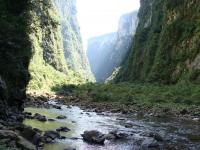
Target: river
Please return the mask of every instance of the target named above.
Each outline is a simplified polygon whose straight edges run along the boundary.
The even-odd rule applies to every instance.
[[[33,128],[37,128],[43,131],[54,130],[60,127],[67,127],[71,130],[66,133],[61,133],[61,135],[67,137],[66,139],[62,140],[58,140],[52,144],[45,144],[44,150],[62,150],[66,149],[87,150],[134,150],[145,149],[145,143],[149,144],[148,142],[152,141],[156,142],[148,135],[151,133],[155,133],[162,137],[162,141],[156,141],[157,146],[152,146],[153,149],[174,150],[200,150],[200,123],[198,122],[181,120],[177,119],[167,118],[143,117],[137,117],[135,114],[129,115],[118,114],[106,112],[103,113],[87,112],[75,106],[70,106],[61,105],[62,109],[61,110],[55,109],[35,108],[31,107],[25,108],[25,112],[30,112],[33,114],[38,113],[45,116],[49,119],[55,119],[54,123],[53,121],[42,122],[32,119],[28,119],[24,120],[24,124],[32,126]],[[81,135],[85,130],[97,130],[105,134],[109,133],[111,131],[116,130],[127,135],[126,139],[106,141],[104,145],[97,145],[89,144],[83,141]],[[55,118],[60,115],[64,115],[68,118],[61,120]]]

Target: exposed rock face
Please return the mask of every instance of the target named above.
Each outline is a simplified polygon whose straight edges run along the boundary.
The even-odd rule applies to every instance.
[[[81,39],[78,24],[76,20],[76,15],[75,4],[73,0],[69,1],[65,1],[66,5],[60,0],[61,5],[66,8],[66,11],[69,11],[67,21],[61,18],[64,17],[59,13],[52,0],[44,0],[40,1],[36,0],[1,0],[0,3],[0,109],[0,118],[4,118],[7,113],[7,106],[14,106],[17,108],[21,109],[22,102],[26,94],[27,84],[29,89],[34,90],[46,90],[48,91],[54,87],[62,84],[79,83],[86,81],[82,77],[81,71],[79,72],[71,66],[75,65],[86,73],[89,69],[87,63],[86,57],[83,53]],[[71,57],[69,58],[67,63],[66,58]],[[77,58],[73,56],[78,55]],[[69,55],[68,53],[74,53]],[[69,63],[71,61],[73,65]],[[78,72],[81,75],[77,75]],[[31,80],[29,79],[31,74]],[[60,2],[56,0],[54,1]]]
[[[176,83],[181,80],[188,80],[198,82],[200,81],[199,75],[200,71],[199,65],[200,41],[199,42],[200,34],[200,25],[198,20],[200,19],[200,15],[199,11],[200,7],[200,1],[196,0],[190,0],[192,1],[184,0],[141,0],[141,7],[138,14],[139,18],[139,22],[138,26],[131,49],[128,60],[124,64],[124,66],[120,72],[116,80],[119,81],[128,81],[135,82],[133,81],[148,82],[158,82],[167,84],[172,83]]]
[[[54,4],[59,13],[60,19],[61,28],[62,36],[62,41],[64,46],[64,50],[65,58],[70,68],[80,75],[82,78],[90,80],[94,80],[94,78],[90,69],[89,63],[87,58],[86,53],[83,49],[82,39],[81,37],[80,28],[77,19],[76,0],[54,0]]]
[[[25,20],[29,19],[27,13],[27,9],[29,5],[27,0],[21,0],[17,1],[13,0],[1,0],[0,3],[0,118],[5,118],[7,109],[6,106],[16,106],[16,108],[21,108],[22,100],[25,96],[25,90],[29,80],[28,66],[31,55],[31,51],[30,44],[27,33],[28,27],[28,22]]]
[[[102,82],[104,81],[111,75],[115,68],[119,67],[125,58],[130,46],[137,24],[137,12],[131,12],[133,13],[126,14],[124,15],[120,18],[118,31],[116,33],[112,33],[98,37],[95,37],[89,40],[88,45],[88,55],[91,67],[94,74],[98,82]]]
[[[30,65],[29,69],[33,80],[30,81],[29,88],[37,90],[38,89],[48,89],[54,86],[65,83],[77,83],[83,81],[72,69],[70,69],[65,59],[64,52],[63,40],[61,32],[62,28],[60,24],[60,17],[55,6],[53,5],[53,1],[42,1],[32,0],[31,3],[30,14],[31,18],[30,23],[31,21],[31,31],[29,35],[32,47],[33,55]],[[65,5],[67,9],[72,7],[72,3],[68,3]]]

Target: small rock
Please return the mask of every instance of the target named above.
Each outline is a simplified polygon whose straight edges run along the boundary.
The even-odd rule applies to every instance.
[[[151,132],[150,134],[149,132],[149,137],[152,137],[156,140],[160,142],[164,141],[163,137],[160,135],[160,134]]]
[[[61,110],[62,108],[62,107],[57,105],[53,105],[53,108]]]
[[[3,126],[0,122],[0,130],[5,128],[5,126]]]
[[[60,138],[60,134],[58,132],[54,131],[46,131],[44,134],[44,139],[46,143],[52,143],[55,139]]]
[[[48,121],[52,122],[56,121],[53,119],[48,119]]]
[[[44,139],[46,143],[53,143],[54,141],[55,140],[49,137],[45,137]]]
[[[127,128],[132,128],[133,126],[134,125],[130,123],[126,123],[125,126]]]
[[[180,114],[184,115],[188,113],[188,110],[186,109],[184,109],[180,111]]]
[[[56,130],[56,131],[61,132],[66,132],[70,131],[70,129],[66,127],[61,127],[57,129]]]
[[[61,115],[56,117],[58,119],[66,119],[68,117]]]
[[[116,120],[118,120],[123,121],[127,119],[123,118],[116,118]]]
[[[36,147],[31,143],[22,137],[19,136],[17,141],[17,145],[21,148],[19,149],[28,150],[36,150]]]
[[[159,145],[153,138],[150,138],[146,139],[142,142],[141,147],[140,149],[143,150],[149,150],[149,148],[158,148],[159,146]]]
[[[65,148],[67,149],[63,149],[66,150],[77,150],[74,148]]]
[[[112,140],[117,138],[112,134],[107,134],[103,136],[105,137],[104,138],[107,140]]]
[[[128,110],[126,110],[122,109],[121,112],[123,114],[128,114]]]
[[[101,132],[94,130],[90,131],[84,131],[84,134],[80,135],[83,137],[83,140],[89,143],[91,143],[103,145],[105,140],[104,134],[101,133]]]
[[[15,131],[7,130],[0,130],[0,139],[7,139],[16,140],[18,136],[17,133],[13,132]]]
[[[125,133],[120,132],[116,130],[112,131],[108,134],[110,134],[114,135],[116,139],[124,139],[128,137],[129,136]]]
[[[63,140],[67,138],[65,136],[61,136],[61,137],[59,138]]]
[[[32,116],[32,113],[30,112],[25,112],[22,114]]]
[[[34,119],[38,119],[36,120],[41,121],[43,122],[47,121],[46,116],[41,115],[37,113],[34,115]]]

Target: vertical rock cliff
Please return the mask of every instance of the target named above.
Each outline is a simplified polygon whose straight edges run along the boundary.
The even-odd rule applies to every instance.
[[[193,82],[199,82],[200,80],[199,73],[200,75],[200,66],[199,68],[200,60],[200,21],[200,1],[198,0],[141,0],[141,7],[139,11],[139,22],[138,26],[131,49],[128,60],[124,65],[116,79],[117,81],[146,82],[174,83],[183,80],[189,80]]]
[[[75,83],[80,83],[92,78],[89,66],[82,47],[81,37],[77,20],[76,19],[76,5],[75,0],[59,0],[39,1],[33,0],[32,3],[33,7],[30,11],[31,19],[31,26],[32,30],[29,35],[31,40],[33,53],[33,57],[29,68],[32,78],[29,85],[29,89],[48,89],[66,83],[66,84]]]
[[[130,46],[137,24],[137,12],[133,12],[123,15],[120,19],[119,24],[118,31],[114,33],[110,33],[106,35],[103,35],[99,37],[95,37],[91,39],[89,39],[88,44],[88,55],[92,70],[95,76],[97,81],[100,82],[104,81],[111,75],[115,68],[119,67],[124,59],[125,58]]]
[[[81,36],[80,29],[77,19],[76,0],[54,0],[54,4],[58,13],[60,17],[60,21],[59,22],[61,25],[62,42],[63,42],[65,58],[70,68],[81,76],[82,78],[90,80],[94,80],[94,78],[91,71],[86,53],[83,49],[83,45]]]
[[[30,90],[49,91],[54,87],[64,84],[77,83],[81,83],[85,82],[89,75],[86,78],[86,74],[89,69],[86,58],[83,52],[80,34],[78,24],[76,20],[76,16],[75,4],[73,0],[69,1],[60,1],[63,8],[62,11],[69,11],[66,21],[59,11],[61,11],[54,4],[52,0],[44,0],[40,1],[36,0],[0,0],[0,118],[6,118],[8,107],[13,106],[18,109],[21,109],[22,104],[25,97],[27,88]],[[82,72],[73,68],[73,65],[81,70],[82,68]],[[55,2],[60,2],[56,0],[55,0]]]
[[[28,11],[29,5],[28,0],[17,0],[19,1],[11,0],[0,0],[0,119],[5,118],[7,114],[8,106],[15,106],[15,108],[20,109],[22,104],[22,99],[25,98],[25,92],[29,79],[29,74],[28,69],[29,61],[31,57],[31,48],[30,43],[27,32],[28,32],[29,28],[28,22],[29,18]]]

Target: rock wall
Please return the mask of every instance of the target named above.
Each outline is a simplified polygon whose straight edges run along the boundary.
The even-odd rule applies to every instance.
[[[25,91],[29,80],[29,76],[28,67],[31,56],[31,50],[30,43],[27,32],[29,30],[29,26],[27,21],[29,18],[28,11],[29,5],[28,0],[17,0],[19,1],[11,0],[0,0],[0,119],[5,118],[7,115],[8,106],[14,106],[18,109],[21,109],[22,101],[25,97]]]
[[[75,29],[72,30],[72,26],[69,21],[74,17],[75,19],[75,14],[74,9],[75,5],[74,0],[66,1],[62,0],[56,0],[42,1],[32,0],[33,7],[30,11],[31,19],[31,26],[32,30],[29,35],[32,45],[33,55],[29,69],[32,77],[32,79],[29,84],[29,90],[44,90],[48,91],[55,87],[59,85],[65,84],[69,84],[76,83],[74,84],[82,83],[86,81],[86,77],[76,70],[71,64],[73,61],[73,64],[79,66],[85,63],[77,61],[81,55],[77,53],[78,50],[82,51],[80,42],[81,40],[80,34],[78,28],[78,23],[72,21],[75,28],[76,28],[77,32],[74,31]],[[77,58],[73,57],[68,59],[67,53],[76,53]],[[80,48],[79,50],[78,45]]]
[[[86,58],[82,52],[81,39],[79,29],[75,15],[76,13],[74,9],[75,5],[74,1],[65,1],[66,5],[62,5],[67,8],[65,9],[70,11],[68,18],[69,22],[64,23],[66,26],[63,26],[62,21],[63,21],[62,16],[54,4],[52,0],[0,0],[0,118],[5,118],[7,114],[7,110],[12,106],[20,110],[27,90],[35,90],[43,92],[47,92],[60,85],[73,83],[82,83],[86,81],[86,77],[81,74],[81,72],[76,71],[70,63],[70,60],[80,68],[87,72],[89,69]],[[74,54],[77,55],[78,60],[77,62],[76,57],[72,57],[66,61],[67,52],[72,52],[75,51],[79,51]],[[67,27],[67,23],[71,24]],[[66,44],[65,40],[69,40]],[[70,46],[66,51],[66,47]],[[70,36],[63,36],[66,34]]]
[[[83,78],[87,80],[92,81],[94,80],[94,78],[91,71],[86,53],[83,48],[82,38],[81,36],[79,24],[77,19],[76,0],[54,0],[54,4],[57,10],[60,17],[61,31],[62,37],[62,41],[64,46],[64,50],[65,58],[70,68],[77,73]]]
[[[92,70],[98,82],[104,82],[112,73],[115,69],[119,67],[125,58],[130,46],[137,24],[137,12],[134,12],[123,15],[120,19],[119,24],[118,31],[114,33],[111,33],[90,39],[89,38],[88,45],[88,56]]]
[[[183,80],[188,81],[199,83],[200,81],[199,75],[200,71],[199,65],[200,45],[200,21],[200,1],[198,0],[141,0],[141,7],[139,11],[139,23],[129,55],[128,60],[124,64],[121,70],[116,79],[117,81],[142,82],[156,82],[163,83],[167,84],[176,83]]]

